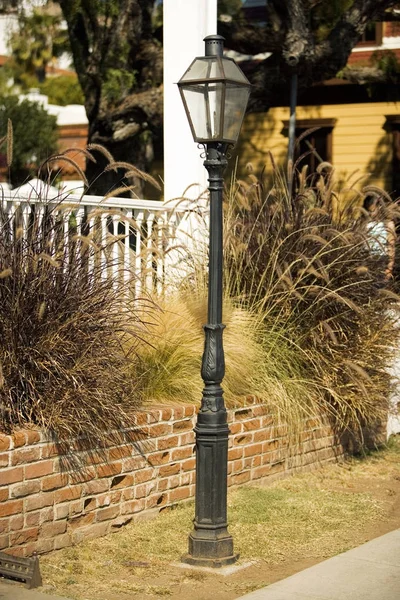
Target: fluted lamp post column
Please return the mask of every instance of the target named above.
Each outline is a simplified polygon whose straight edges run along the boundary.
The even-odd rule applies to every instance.
[[[201,372],[204,383],[203,395],[195,429],[196,437],[196,490],[194,528],[189,537],[189,553],[182,559],[188,563],[200,566],[221,567],[235,562],[239,556],[234,552],[232,536],[228,533],[227,512],[227,470],[229,429],[221,384],[225,373],[222,314],[223,271],[223,173],[227,164],[226,153],[228,147],[236,143],[244,117],[250,92],[250,83],[234,60],[223,56],[223,36],[213,35],[205,38],[205,57],[196,57],[178,83],[179,88],[194,140],[205,146],[206,154],[204,165],[209,175],[210,214],[209,250],[208,323],[204,326],[205,342]]]

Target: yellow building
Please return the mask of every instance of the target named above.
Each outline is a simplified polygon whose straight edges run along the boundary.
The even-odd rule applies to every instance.
[[[400,162],[396,152],[400,122],[400,104],[393,102],[365,102],[365,103],[301,106],[297,107],[296,131],[297,135],[310,129],[319,128],[309,134],[306,138],[322,159],[327,160],[334,165],[337,177],[344,182],[350,177],[353,183],[359,177],[365,184],[383,187],[388,193],[396,189],[399,196],[398,178],[394,172],[398,167]],[[238,159],[238,172],[243,174],[247,163],[251,163],[255,172],[260,172],[264,166],[270,164],[268,153],[271,152],[277,164],[283,165],[287,157],[289,108],[273,107],[267,113],[251,114],[247,116],[242,131],[240,143],[237,149]],[[302,151],[307,152],[307,148],[303,145]]]

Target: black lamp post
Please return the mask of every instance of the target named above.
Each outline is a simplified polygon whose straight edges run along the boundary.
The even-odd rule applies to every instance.
[[[194,529],[189,536],[189,553],[183,559],[187,563],[204,566],[219,567],[235,562],[238,557],[233,548],[233,540],[227,529],[227,468],[229,431],[221,384],[225,371],[222,335],[224,327],[222,323],[223,241],[223,173],[227,164],[226,153],[228,146],[236,143],[245,113],[251,85],[233,59],[223,57],[223,36],[213,35],[205,38],[205,56],[196,58],[179,81],[178,85],[195,142],[205,145],[206,151],[205,167],[209,175],[210,211],[208,314],[208,324],[204,326],[205,342],[201,372],[205,387],[195,429],[196,437],[196,491]]]

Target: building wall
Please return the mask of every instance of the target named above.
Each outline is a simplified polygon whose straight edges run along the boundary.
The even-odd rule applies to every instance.
[[[102,536],[116,530],[139,516],[150,516],[169,506],[193,497],[195,489],[195,471],[194,440],[195,407],[191,405],[156,409],[138,414],[137,421],[147,438],[139,443],[129,442],[122,445],[95,449],[90,456],[84,452],[75,452],[75,459],[86,468],[72,468],[58,452],[56,446],[37,430],[23,430],[9,436],[0,434],[0,549],[20,556],[29,556],[34,552],[43,553],[78,543],[84,539]],[[326,419],[319,417],[306,419],[294,442],[289,440],[287,426],[276,421],[267,405],[252,403],[250,399],[246,406],[227,412],[230,427],[228,481],[229,487],[250,483],[264,483],[300,470],[313,468],[342,456],[343,451]]]
[[[332,118],[337,119],[333,132],[332,153],[332,160],[337,176],[344,181],[353,173],[352,181],[362,176],[364,184],[371,184],[383,187],[390,192],[392,183],[391,173],[392,169],[392,134],[384,129],[386,115],[400,113],[398,104],[391,102],[311,106],[298,106],[297,111],[297,119],[309,119]],[[285,164],[288,140],[283,131],[283,121],[289,120],[289,108],[276,107],[263,114],[251,114],[246,117],[242,130],[239,144],[236,151],[238,158],[238,172],[242,177],[245,172],[247,163],[251,163],[257,173],[266,165],[270,170],[270,163],[268,154],[269,150],[278,164]]]

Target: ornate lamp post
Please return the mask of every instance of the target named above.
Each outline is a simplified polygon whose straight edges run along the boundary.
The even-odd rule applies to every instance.
[[[208,324],[204,326],[205,342],[201,372],[205,387],[195,429],[196,437],[196,491],[194,529],[189,536],[189,553],[182,559],[188,563],[204,566],[219,567],[235,562],[239,556],[234,553],[232,537],[227,530],[227,466],[229,429],[221,384],[225,371],[223,344],[222,337],[224,326],[222,322],[223,242],[223,173],[227,164],[226,153],[228,146],[235,144],[238,138],[250,92],[250,83],[233,59],[223,57],[223,36],[213,35],[205,38],[205,57],[196,57],[178,83],[179,88],[194,140],[206,147],[206,159],[204,165],[209,175],[210,211],[208,314]]]

